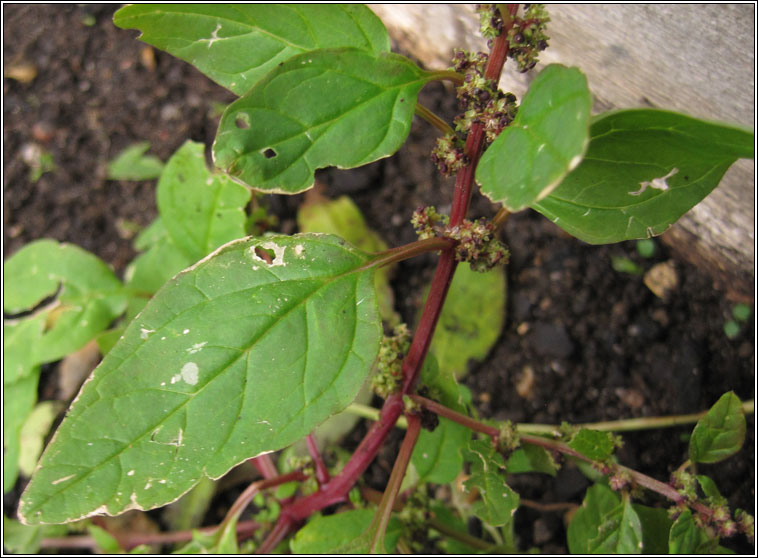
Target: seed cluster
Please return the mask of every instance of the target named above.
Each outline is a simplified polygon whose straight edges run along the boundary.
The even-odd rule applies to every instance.
[[[526,72],[536,65],[539,53],[547,48],[549,37],[546,33],[546,25],[550,20],[543,4],[525,4],[525,9],[523,15],[515,18],[514,23],[507,33],[509,48],[508,56],[516,62],[520,72]]]
[[[693,518],[697,526],[711,531],[721,537],[729,537],[734,535],[739,531],[746,535],[752,544],[754,537],[754,520],[753,516],[741,509],[736,509],[733,518],[725,498],[719,494],[710,494],[703,498],[699,498],[697,487],[700,482],[695,475],[685,470],[679,470],[672,474],[670,483],[684,499],[677,505],[669,509],[669,515],[673,521],[691,504],[702,499],[706,505],[711,508],[712,512],[709,516],[703,513],[693,513]]]
[[[498,265],[504,265],[509,259],[509,251],[495,236],[495,226],[485,220],[465,220],[459,225],[451,227],[447,216],[439,214],[433,206],[417,208],[412,217],[411,222],[420,238],[424,239],[440,236],[450,238],[456,241],[455,254],[457,262],[469,262],[472,270],[482,272],[487,271]]]

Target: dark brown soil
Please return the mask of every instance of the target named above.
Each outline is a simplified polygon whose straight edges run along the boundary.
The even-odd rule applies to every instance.
[[[467,379],[481,417],[543,423],[577,422],[696,412],[708,408],[725,391],[734,390],[743,401],[754,398],[755,371],[754,326],[751,319],[736,339],[728,339],[722,330],[732,307],[696,267],[674,260],[679,285],[666,301],[655,296],[638,276],[613,271],[610,257],[623,255],[646,268],[671,258],[660,243],[654,259],[641,259],[633,242],[601,247],[589,246],[570,238],[541,216],[528,212],[510,217],[504,233],[511,250],[507,323],[500,342],[485,362],[474,365]],[[144,47],[131,32],[116,29],[110,21],[115,5],[7,5],[3,5],[4,67],[29,63],[38,73],[30,84],[4,78],[4,257],[36,238],[49,237],[81,245],[111,264],[119,275],[134,256],[128,223],[146,226],[156,215],[153,182],[106,181],[105,166],[121,149],[137,141],[150,140],[153,152],[164,160],[188,138],[211,144],[217,122],[212,103],[227,103],[234,97],[183,62],[156,51],[154,67],[140,55]],[[452,182],[439,178],[427,158],[435,133],[416,121],[409,142],[396,156],[354,171],[320,173],[328,195],[351,194],[372,226],[393,246],[415,240],[408,218],[416,206],[430,204],[449,210]],[[686,427],[626,435],[620,461],[664,481],[687,457]],[[754,421],[750,416],[745,447],[737,456],[701,471],[712,476],[732,506],[755,510]],[[539,502],[579,502],[588,481],[574,468],[566,466],[555,480],[524,474],[509,480],[522,497]],[[538,546],[546,553],[566,552],[562,515],[523,508],[516,515],[520,548]],[[394,281],[400,313],[412,324],[422,291],[433,269],[433,256],[401,263]],[[51,154],[56,168],[33,182],[21,154],[29,144],[36,144]],[[450,119],[456,106],[443,85],[429,85],[422,94],[423,103]],[[295,231],[294,214],[302,196],[269,199],[285,233]],[[386,479],[394,451],[390,445],[368,473],[367,482],[381,486]],[[477,195],[471,215],[492,215],[490,203]],[[743,538],[725,543],[739,552],[752,552]],[[532,388],[524,389],[524,376],[533,375]],[[94,16],[95,25],[85,26],[86,16]]]

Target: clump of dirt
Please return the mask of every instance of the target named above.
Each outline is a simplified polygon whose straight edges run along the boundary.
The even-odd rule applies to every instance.
[[[692,265],[673,259],[661,243],[652,259],[641,258],[634,242],[596,247],[572,239],[538,214],[527,212],[510,217],[503,234],[513,254],[508,269],[508,316],[501,339],[486,361],[473,364],[465,382],[472,390],[481,417],[518,422],[561,423],[687,413],[708,409],[724,391],[734,390],[743,401],[754,397],[754,324],[746,323],[737,338],[728,339],[722,327],[732,308],[706,275]],[[142,228],[155,218],[154,182],[106,181],[106,162],[135,141],[150,140],[153,152],[165,161],[187,138],[211,144],[218,118],[214,103],[227,103],[235,97],[185,63],[134,40],[137,33],[116,29],[111,22],[114,5],[8,5],[4,6],[4,67],[24,65],[35,69],[36,77],[27,83],[9,78],[4,79],[4,257],[41,236],[74,243],[96,253],[120,274],[135,254],[131,245],[135,225]],[[437,133],[420,121],[414,123],[408,143],[395,156],[352,171],[323,171],[318,176],[329,195],[351,194],[374,229],[393,247],[416,239],[408,220],[415,207],[428,204],[449,211],[453,181],[441,178],[427,158]],[[664,481],[687,457],[687,426],[673,429],[625,434],[620,461]],[[733,508],[754,509],[754,423],[751,415],[744,450],[723,463],[699,469],[714,478]],[[579,502],[589,481],[574,467],[566,466],[555,479],[534,475],[517,475],[508,480],[523,498],[544,503]],[[545,552],[566,552],[562,513],[521,507],[516,517],[521,548],[538,546]],[[398,309],[409,324],[414,322],[423,289],[432,275],[435,257],[430,255],[401,263],[393,280]],[[656,263],[672,260],[679,284],[664,300],[653,294],[640,277],[613,270],[612,257],[626,257],[647,271]],[[455,99],[446,86],[432,83],[421,92],[421,103],[449,119],[456,113]],[[295,210],[303,197],[268,196],[269,207],[279,216],[283,232],[295,232]],[[33,181],[24,155],[32,144],[50,154],[55,168]],[[368,484],[383,486],[391,466],[399,434],[367,473]],[[495,212],[487,200],[476,194],[470,215],[487,217]],[[726,545],[745,553],[753,549],[737,538]],[[651,497],[651,505],[665,504]]]

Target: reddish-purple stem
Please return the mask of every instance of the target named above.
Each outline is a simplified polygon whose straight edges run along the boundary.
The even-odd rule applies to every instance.
[[[400,393],[390,395],[384,403],[378,421],[374,423],[359,446],[341,472],[313,494],[283,506],[278,523],[258,552],[270,551],[297,525],[303,520],[326,506],[345,501],[348,492],[374,459],[387,436],[404,410],[403,395],[412,393],[427,352],[457,264],[451,246],[442,250],[422,315],[402,367],[404,382]],[[457,174],[451,217],[451,225],[461,224],[467,213],[471,195],[476,165],[481,154],[484,137],[482,125],[474,124],[466,142],[466,151],[472,163]],[[508,51],[507,32],[512,24],[512,19],[505,22],[505,31],[494,41],[485,72],[486,78],[498,81]],[[509,12],[512,16],[518,7],[509,4]]]
[[[271,479],[277,477],[279,474],[269,454],[266,454],[250,459],[250,461],[255,467],[264,479]]]
[[[330,476],[320,453],[314,434],[311,433],[307,436],[306,441],[309,453],[314,464],[317,482],[320,485],[326,484],[329,480]]]

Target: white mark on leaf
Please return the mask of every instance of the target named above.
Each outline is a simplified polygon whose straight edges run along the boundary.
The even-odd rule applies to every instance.
[[[640,195],[649,187],[664,191],[669,189],[669,185],[667,184],[666,180],[678,172],[678,168],[674,167],[669,173],[664,176],[653,179],[649,181],[644,181],[640,182],[640,190],[628,192],[629,195],[636,196]]]
[[[189,333],[191,331],[188,329],[184,329],[182,333],[185,335]]]
[[[218,37],[218,33],[221,29],[221,25],[222,24],[218,23],[215,30],[212,32],[211,36],[208,40],[208,48],[211,48],[212,44],[216,41],[221,39],[222,38]]]
[[[569,164],[569,171],[570,171],[577,167],[582,160],[582,155],[575,155],[571,160]]]
[[[56,485],[60,483],[64,482],[74,477],[76,475],[72,474],[64,477],[63,477],[51,482],[51,485]]]
[[[186,350],[190,354],[194,354],[202,350],[202,349],[207,343],[208,342],[204,342],[200,343],[196,343],[191,347]]]
[[[141,328],[140,331],[140,335],[141,339],[145,340],[148,338],[149,334],[154,332],[156,330],[145,329],[147,328]]]
[[[135,470],[133,469],[127,472],[127,476],[133,476],[135,474]]]
[[[182,367],[181,372],[181,377],[187,384],[194,385],[198,383],[198,377],[199,369],[196,363],[192,362],[188,362]]]
[[[304,251],[304,246],[301,244],[297,244],[294,249],[296,256],[300,257],[304,257],[302,255]]]

